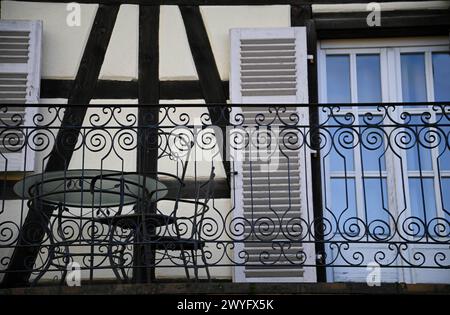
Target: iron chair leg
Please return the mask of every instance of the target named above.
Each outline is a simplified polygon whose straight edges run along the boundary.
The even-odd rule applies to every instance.
[[[188,267],[188,263],[183,245],[181,245],[181,251],[180,249],[181,255],[181,256],[183,263],[187,280],[190,280],[190,275]]]
[[[198,271],[197,259],[196,254],[196,250],[191,250],[192,259],[193,263],[194,273],[196,283],[199,280]]]
[[[201,251],[202,259],[207,276],[208,281],[211,282],[211,278],[209,270],[209,267],[206,260],[205,252],[203,247],[202,246]]]

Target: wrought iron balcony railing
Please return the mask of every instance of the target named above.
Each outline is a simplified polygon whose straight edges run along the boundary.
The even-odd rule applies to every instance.
[[[94,105],[66,108],[60,105],[1,106],[0,114],[0,278],[5,286],[34,284],[57,279],[63,283],[79,269],[82,280],[112,279],[128,282],[181,277],[186,278],[232,279],[240,281],[323,281],[325,273],[328,281],[365,281],[368,270],[379,267],[385,271],[382,281],[433,282],[449,282],[450,250],[450,103],[407,104],[286,105],[225,105],[208,112],[204,105],[162,105],[158,107],[127,105]]]

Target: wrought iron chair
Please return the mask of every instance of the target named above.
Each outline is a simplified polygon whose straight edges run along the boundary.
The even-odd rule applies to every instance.
[[[133,277],[135,281],[152,280],[152,268],[162,261],[156,259],[156,253],[162,253],[162,260],[168,258],[173,261],[172,251],[180,251],[180,258],[184,267],[187,278],[190,279],[189,267],[193,266],[195,279],[198,279],[198,270],[199,266],[197,252],[201,251],[201,258],[209,280],[210,276],[207,266],[204,248],[205,244],[201,239],[202,224],[205,212],[209,209],[207,204],[212,195],[214,179],[214,168],[212,168],[208,180],[203,184],[197,187],[195,196],[190,199],[181,199],[182,190],[185,185],[185,177],[189,159],[189,155],[194,143],[183,141],[186,150],[182,164],[180,176],[161,172],[139,173],[147,178],[154,178],[166,185],[162,188],[151,191],[144,191],[135,206],[134,213],[123,214],[119,211],[112,216],[106,216],[94,219],[95,223],[100,223],[109,226],[109,239],[108,252],[111,267],[116,277],[126,282],[130,281],[127,270],[133,269]],[[178,217],[179,204],[191,205],[194,209],[194,214],[187,217]],[[172,159],[179,159],[179,156],[174,155],[170,146],[165,146],[159,157],[168,156]],[[185,226],[191,226],[190,235],[181,232],[180,221]],[[160,201],[172,201],[172,207],[160,207],[156,205]],[[125,191],[126,185],[122,180],[116,179],[121,188],[121,191]],[[168,196],[155,198],[155,194],[163,193],[167,192]],[[107,175],[101,178],[110,180],[115,177]],[[130,244],[133,244],[133,254],[131,254]],[[167,136],[180,136],[164,134]],[[138,173],[126,173],[129,175]],[[94,179],[92,186],[96,184]]]
[[[140,201],[139,207],[141,211],[131,214],[123,215],[119,213],[113,216],[95,219],[95,221],[109,226],[109,254],[111,266],[117,278],[126,282],[130,281],[127,270],[131,269],[138,273],[143,269],[153,268],[167,258],[176,264],[177,259],[181,259],[187,278],[190,279],[189,268],[193,268],[195,279],[199,279],[198,268],[205,268],[208,280],[211,278],[208,267],[205,250],[205,243],[202,237],[203,225],[205,214],[209,209],[208,203],[212,197],[215,173],[212,166],[209,178],[196,188],[196,195],[191,199],[182,199],[180,195],[184,184],[181,179],[174,181],[173,187],[148,192]],[[173,203],[173,209],[170,214],[163,214],[163,209],[156,209],[155,202],[169,201]],[[179,216],[179,208],[181,204],[192,205],[194,213],[188,216]],[[141,249],[134,251],[132,259],[127,259],[127,250],[131,244]],[[154,194],[157,194],[166,189],[173,192],[166,197],[154,198]],[[146,176],[164,175],[171,176],[166,173],[147,173]],[[171,251],[180,251],[180,257],[171,255]],[[156,252],[161,254],[161,258],[157,263],[155,257]],[[199,265],[198,256],[198,250],[203,264]],[[147,280],[151,280],[147,272]]]
[[[213,166],[207,181],[196,187],[196,196],[192,199],[184,199],[162,198],[157,201],[171,201],[175,202],[175,210],[169,224],[173,225],[175,231],[174,235],[167,235],[167,233],[163,233],[150,239],[144,235],[143,237],[144,241],[150,240],[151,242],[155,242],[157,250],[163,250],[162,257],[168,257],[171,260],[178,257],[170,257],[169,251],[180,251],[181,259],[183,263],[187,279],[190,279],[189,268],[193,268],[195,280],[199,280],[199,268],[205,268],[207,279],[211,281],[205,249],[206,243],[203,236],[203,225],[205,221],[205,215],[209,208],[208,204],[213,196],[214,188],[215,169]],[[184,204],[192,206],[194,212],[187,215],[179,216],[179,207]],[[198,256],[200,256],[203,265],[199,265]]]
[[[138,282],[139,274],[143,274],[142,270],[148,270],[147,275],[151,274],[151,270],[154,266],[154,241],[148,241],[156,236],[158,228],[166,226],[174,223],[174,215],[178,203],[176,201],[172,209],[165,209],[161,211],[156,206],[156,200],[161,198],[160,194],[164,195],[168,194],[174,200],[179,201],[192,148],[194,144],[183,136],[174,133],[160,132],[152,136],[158,139],[165,138],[164,144],[158,143],[159,150],[158,159],[167,158],[177,163],[177,175],[164,172],[126,172],[126,176],[141,176],[155,179],[162,184],[160,188],[149,191],[144,189],[137,199],[132,211],[128,213],[122,213],[122,206],[112,215],[101,215],[93,219],[94,222],[108,226],[109,234],[108,254],[112,270],[117,278],[126,282],[131,280],[126,269],[133,269],[133,279]],[[95,193],[95,187],[100,180],[116,180],[122,194],[126,192],[127,183],[113,176],[105,175],[92,181],[92,193]],[[149,276],[143,276],[150,280]],[[132,247],[133,254],[130,253]]]

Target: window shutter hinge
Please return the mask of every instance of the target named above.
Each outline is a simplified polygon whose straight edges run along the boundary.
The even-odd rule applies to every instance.
[[[309,55],[308,53],[307,58],[312,65],[314,62],[314,55],[310,54]]]

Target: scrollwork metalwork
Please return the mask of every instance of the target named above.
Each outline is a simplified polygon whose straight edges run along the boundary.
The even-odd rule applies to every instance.
[[[138,106],[90,105],[82,126],[74,126],[79,119],[74,110],[69,118],[63,105],[38,105],[32,119],[24,120],[11,106],[1,105],[0,114],[0,168],[3,174],[26,174],[24,165],[13,170],[13,161],[20,152],[23,163],[31,155],[42,170],[56,144],[61,157],[72,149],[69,169],[110,169],[122,174],[135,171],[138,148],[157,153],[158,171],[170,173],[179,178],[186,175],[182,185],[191,195],[180,196],[195,202],[188,206],[176,200],[160,200],[151,207],[158,220],[139,217],[136,205],[123,205],[116,207],[96,206],[79,208],[52,204],[53,212],[35,199],[20,201],[10,197],[0,201],[0,274],[15,272],[8,267],[17,244],[38,247],[37,257],[24,257],[24,264],[36,283],[49,276],[62,280],[70,263],[76,262],[96,278],[111,277],[131,282],[136,268],[163,270],[191,268],[195,262],[201,267],[207,264],[214,276],[214,267],[242,268],[289,266],[297,268],[318,267],[318,262],[310,257],[321,254],[324,267],[364,267],[373,261],[382,267],[449,270],[450,266],[450,201],[447,196],[450,185],[450,105],[446,103],[425,103],[412,110],[404,104],[342,104],[318,105],[319,125],[310,125],[304,115],[308,105],[216,105],[215,119],[230,120],[224,135],[222,126],[212,126],[211,114],[201,105],[184,106],[160,105],[158,120],[151,111],[141,120],[154,123],[138,126]],[[212,196],[200,216],[197,209],[202,199],[197,194],[211,167],[216,169],[216,192],[230,185],[230,196]],[[312,197],[311,159],[317,159],[321,165],[323,217],[316,217]],[[266,157],[255,156],[251,167],[243,166],[242,159],[249,158],[249,150],[265,151]],[[179,251],[181,240],[195,234],[197,238],[191,249]],[[65,181],[66,189],[82,189],[86,183],[73,179]],[[229,153],[231,174],[225,174],[221,158]],[[56,138],[64,117],[68,132],[65,137]],[[1,176],[0,189],[6,195],[7,176]],[[319,241],[325,245],[325,252],[317,253],[315,246]],[[180,159],[190,159],[186,170],[179,166]],[[24,219],[33,212],[37,219],[31,222]],[[131,188],[123,184],[123,194],[131,194]],[[272,188],[284,185],[288,188],[281,192]],[[231,152],[221,152],[223,142]],[[162,177],[165,184],[175,184]],[[186,149],[187,144],[192,145],[192,152]]]

